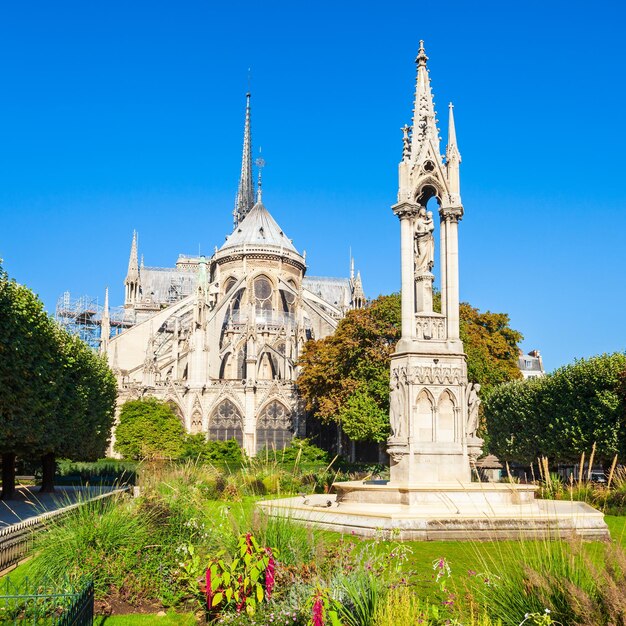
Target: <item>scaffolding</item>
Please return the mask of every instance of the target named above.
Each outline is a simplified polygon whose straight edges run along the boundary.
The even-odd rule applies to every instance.
[[[99,304],[98,299],[90,296],[83,296],[72,299],[69,291],[65,291],[57,301],[55,312],[55,321],[68,332],[77,336],[93,349],[97,350],[101,345],[102,316],[105,308]],[[110,331],[110,337],[114,337],[124,329],[132,325],[129,321],[124,319],[124,307],[109,307]]]

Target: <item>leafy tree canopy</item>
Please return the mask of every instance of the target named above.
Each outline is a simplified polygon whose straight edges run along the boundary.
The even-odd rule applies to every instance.
[[[580,360],[561,368],[546,377],[508,383],[492,389],[483,405],[493,452],[503,459],[531,463],[537,456],[544,455],[556,461],[575,462],[583,452],[589,452],[595,442],[597,459],[607,461],[616,454],[626,455],[626,354],[617,353]]]
[[[123,404],[120,412],[119,423],[115,431],[115,449],[126,458],[139,459],[178,458],[183,453],[185,430],[182,423],[168,403],[152,398],[128,401]]]
[[[302,369],[298,379],[298,387],[307,409],[324,422],[338,422],[349,437],[356,441],[384,441],[389,433],[389,378],[390,358],[400,337],[401,323],[400,294],[378,297],[365,309],[351,311],[341,320],[335,333],[324,339],[307,342],[299,363]],[[487,387],[522,376],[517,367],[518,350],[516,345],[523,338],[520,333],[510,328],[508,314],[483,312],[463,302],[461,306],[461,334],[468,357],[468,371],[470,380]],[[440,306],[440,297],[435,294],[435,309]]]

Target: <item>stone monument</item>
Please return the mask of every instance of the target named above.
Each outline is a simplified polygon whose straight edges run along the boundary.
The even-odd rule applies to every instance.
[[[387,448],[390,459],[390,481],[355,481],[334,483],[336,496],[323,496],[265,502],[263,506],[278,515],[284,515],[330,529],[370,536],[378,529],[394,531],[406,539],[450,539],[532,537],[575,532],[587,537],[602,538],[609,535],[601,513],[584,503],[535,500],[536,486],[472,482],[471,468],[482,450],[483,441],[477,435],[480,385],[468,381],[466,359],[459,331],[459,275],[458,228],[465,211],[461,202],[459,169],[461,158],[457,145],[452,103],[449,107],[448,143],[445,158],[441,154],[437,122],[423,41],[417,56],[417,79],[412,127],[403,127],[403,153],[399,168],[398,202],[391,208],[400,221],[402,321],[401,338],[390,361],[390,435]],[[433,310],[433,288],[435,260],[435,226],[432,212],[427,209],[430,202],[438,204],[439,224],[439,269],[441,288],[441,312]]]

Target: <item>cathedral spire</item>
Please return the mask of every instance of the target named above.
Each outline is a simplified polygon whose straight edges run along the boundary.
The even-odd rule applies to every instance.
[[[449,109],[448,142],[446,152],[446,166],[449,189],[451,197],[451,202],[456,205],[460,203],[460,180],[459,165],[461,162],[461,157],[457,143],[454,116],[453,110],[454,106],[450,102]]]
[[[137,232],[134,229],[129,260],[127,276],[126,280],[129,281],[138,279],[139,275],[138,254]]]
[[[246,95],[246,110],[243,147],[241,173],[233,216],[234,218],[234,227],[236,228],[254,205],[254,189],[252,173],[252,157],[251,134],[250,122],[251,114],[250,101],[251,95],[249,91]]]
[[[133,230],[133,236],[129,260],[127,275],[124,283],[126,288],[125,299],[125,305],[129,305],[133,304],[139,299],[140,285],[140,273],[138,261],[138,255],[137,232]]]
[[[425,52],[423,40],[420,40],[420,46],[416,60],[417,68],[417,74],[412,132],[411,137],[411,152],[413,161],[417,161],[429,143],[431,143],[435,153],[439,156],[440,150],[436,116],[427,62],[428,58]]]

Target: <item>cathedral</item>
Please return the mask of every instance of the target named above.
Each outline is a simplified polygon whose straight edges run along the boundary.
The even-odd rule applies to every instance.
[[[305,341],[330,336],[348,310],[365,306],[365,299],[360,274],[355,275],[352,261],[349,278],[306,277],[306,255],[300,253],[263,204],[261,177],[255,191],[253,183],[250,113],[250,94],[247,95],[241,175],[235,204],[233,231],[211,257],[179,255],[174,268],[147,267],[140,259],[136,232],[133,236],[127,274],[125,281],[124,331],[111,338],[107,304],[103,315],[101,348],[118,380],[118,407],[128,400],[151,396],[170,403],[189,433],[203,433],[210,439],[236,439],[249,456],[266,447],[283,448],[293,437],[306,431],[296,391],[297,362]]]

